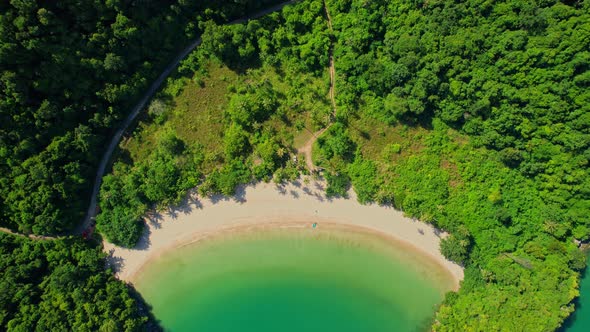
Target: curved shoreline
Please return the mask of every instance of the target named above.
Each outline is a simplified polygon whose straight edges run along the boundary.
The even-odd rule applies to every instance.
[[[429,258],[447,271],[453,279],[455,291],[459,288],[459,283],[463,278],[463,269],[458,265],[447,260],[439,251],[439,242],[446,234],[425,223],[403,216],[403,213],[390,207],[373,204],[364,206],[358,203],[353,191],[348,199],[340,198],[325,198],[323,182],[310,180],[307,184],[302,180],[280,186],[270,183],[259,183],[240,188],[236,196],[230,198],[218,197],[208,198],[192,197],[182,205],[161,213],[152,213],[146,217],[147,227],[137,246],[132,249],[121,248],[105,241],[104,248],[109,255],[109,262],[121,280],[132,283],[145,264],[170,250],[196,242],[222,232],[264,227],[281,228],[297,228],[310,227],[314,222],[323,228],[345,228],[373,233],[377,236],[384,236],[396,245],[401,246]]]

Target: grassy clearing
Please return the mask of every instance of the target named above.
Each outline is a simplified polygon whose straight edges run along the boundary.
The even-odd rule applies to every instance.
[[[169,122],[174,128],[180,138],[187,142],[199,142],[208,150],[214,151],[220,149],[220,141],[223,131],[223,112],[227,102],[228,86],[235,83],[238,78],[237,74],[224,66],[213,64],[208,65],[208,75],[201,78],[202,86],[195,82],[188,83],[184,90],[177,98],[173,100],[174,108]]]
[[[381,122],[362,112],[359,112],[359,117],[352,119],[349,124],[349,132],[353,140],[360,148],[362,153],[365,158],[377,161],[384,166],[396,164],[400,160],[408,156],[419,153],[424,147],[424,137],[429,134],[426,129],[419,127],[410,127],[406,125],[398,124],[391,126]]]
[[[401,170],[408,163],[410,158],[427,158],[439,160],[440,171],[448,175],[448,185],[451,190],[460,189],[463,183],[459,166],[465,162],[462,157],[467,149],[472,151],[473,147],[468,147],[469,141],[467,137],[450,128],[444,130],[428,129],[417,126],[413,127],[401,124],[397,124],[392,126],[382,123],[363,112],[359,112],[359,117],[352,119],[349,123],[348,129],[352,139],[360,149],[365,158],[375,161],[385,181],[394,184]],[[432,146],[437,153],[434,154]]]
[[[153,148],[161,135],[171,130],[189,146],[197,143],[202,146],[205,153],[205,170],[215,167],[219,160],[218,155],[222,149],[222,140],[224,128],[223,112],[228,100],[228,89],[231,84],[235,84],[238,80],[238,75],[227,67],[211,61],[206,67],[206,75],[196,74],[191,80],[185,79],[184,86],[178,95],[170,100],[167,96],[170,89],[169,85],[156,99],[164,100],[167,107],[163,122],[146,116],[138,125],[133,135],[121,143],[121,149],[128,152],[132,160],[136,161],[145,159]]]
[[[329,107],[328,93],[329,85],[326,84],[327,77],[317,78],[310,75],[287,75],[291,77],[297,76],[297,81],[286,81],[284,74],[271,67],[265,67],[251,73],[251,79],[258,81],[268,80],[272,83],[273,87],[282,97],[281,106],[277,113],[272,116],[264,125],[269,128],[277,132],[282,139],[284,145],[288,146],[295,150],[303,146],[311,137],[313,132],[327,125],[328,121]],[[294,86],[304,87],[304,89],[293,89]],[[294,90],[298,93],[292,93]]]
[[[138,124],[134,133],[120,143],[119,159],[127,156],[134,162],[146,159],[162,136],[172,131],[188,146],[201,146],[205,158],[202,170],[207,173],[221,166],[223,162],[223,139],[226,122],[224,113],[232,94],[249,85],[265,81],[269,82],[280,97],[280,105],[276,112],[260,126],[260,130],[269,130],[276,133],[282,144],[294,152],[311,138],[313,132],[327,124],[330,107],[328,97],[329,81],[328,76],[318,78],[311,75],[286,75],[279,69],[269,66],[249,70],[242,74],[238,74],[219,62],[212,59],[204,66],[204,70],[197,73],[191,78],[180,78],[175,81],[169,81],[164,89],[155,99],[165,103],[165,111],[158,115],[146,115]],[[295,80],[284,79],[296,76]]]

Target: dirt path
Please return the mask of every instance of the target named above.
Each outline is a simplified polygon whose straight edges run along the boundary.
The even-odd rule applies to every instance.
[[[21,233],[15,232],[7,228],[1,227],[0,228],[0,232],[9,234],[20,237],[28,238],[34,240],[54,240],[58,238],[56,237],[47,236],[35,235],[31,234],[27,235]]]
[[[107,166],[115,149],[118,145],[121,139],[123,134],[138,115],[145,107],[147,103],[160,87],[164,81],[186,56],[201,43],[201,38],[198,38],[188,46],[174,59],[172,63],[168,65],[157,79],[152,84],[148,90],[132,111],[119,129],[112,138],[110,143],[102,158],[95,178],[91,201],[89,205],[85,219],[83,221],[74,232],[77,235],[81,234],[90,227],[92,221],[95,217],[97,213],[97,203],[100,186]],[[233,21],[227,24],[237,24],[245,22],[251,19],[255,19],[275,11],[281,10],[285,6],[297,2],[296,0],[289,0],[253,14]]]
[[[65,236],[72,235],[81,235],[85,231],[91,227],[91,224],[97,213],[98,196],[102,179],[111,160],[112,155],[119,143],[123,135],[139,114],[146,107],[147,103],[161,86],[165,80],[179,64],[191,52],[201,43],[201,38],[197,38],[181,51],[150,86],[139,101],[131,111],[118,130],[113,135],[110,142],[101,159],[95,177],[89,205],[84,220],[72,231],[65,234]],[[285,6],[297,2],[297,0],[289,0],[260,11],[256,13],[235,20],[227,24],[237,24],[246,22],[251,19],[255,19],[276,11],[280,10]],[[5,228],[0,228],[0,232],[32,238],[55,239],[55,237],[38,236],[21,234],[13,232]]]
[[[311,138],[307,141],[306,141],[305,145],[298,149],[298,154],[303,154],[305,159],[306,165],[307,166],[308,170],[313,171],[316,169],[313,163],[312,158],[312,149],[313,145],[319,136],[328,129],[331,125],[330,123],[328,126],[312,134]]]
[[[334,41],[335,37],[333,33],[332,20],[327,6],[324,0],[324,7],[327,19],[328,26],[330,34],[329,60],[330,87],[329,91],[329,95],[332,105],[332,118],[334,118],[336,114],[335,91],[335,78],[336,74],[334,60]]]
[[[315,166],[312,159],[312,149],[313,145],[317,140],[333,123],[336,114],[335,91],[335,80],[336,74],[334,62],[334,40],[335,38],[333,34],[332,21],[327,5],[323,1],[327,22],[327,23],[330,34],[329,59],[329,71],[330,79],[329,96],[332,107],[332,111],[329,124],[324,128],[313,133],[311,137],[302,147],[298,149],[298,154],[303,154],[308,170],[312,172],[316,170]]]

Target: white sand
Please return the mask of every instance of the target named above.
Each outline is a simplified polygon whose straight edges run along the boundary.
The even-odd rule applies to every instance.
[[[175,209],[146,217],[148,226],[137,247],[133,249],[121,248],[105,242],[105,251],[109,253],[111,265],[121,280],[132,282],[133,278],[150,259],[158,256],[168,250],[193,242],[210,234],[225,230],[251,225],[267,224],[279,227],[293,227],[295,221],[300,227],[317,222],[320,228],[323,222],[347,226],[363,227],[389,237],[428,256],[447,270],[454,279],[456,290],[463,277],[463,269],[458,265],[445,259],[439,250],[439,241],[447,235],[425,223],[403,216],[403,213],[390,207],[375,205],[360,205],[351,191],[349,199],[326,199],[324,192],[323,183],[310,180],[308,184],[300,181],[279,187],[271,183],[261,183],[243,187],[235,198],[195,198]]]

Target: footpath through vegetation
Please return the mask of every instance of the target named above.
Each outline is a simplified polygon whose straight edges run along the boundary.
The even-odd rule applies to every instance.
[[[443,255],[465,267],[465,278],[458,293],[448,293],[431,328],[438,331],[473,330],[521,330],[540,331],[556,329],[574,309],[580,271],[585,267],[585,257],[573,240],[589,241],[590,185],[588,170],[589,128],[589,4],[553,0],[541,3],[507,0],[492,4],[475,1],[407,1],[307,0],[248,24],[228,26],[205,25],[202,45],[190,55],[150,106],[150,116],[142,120],[134,136],[124,142],[112,173],[105,177],[99,198],[104,212],[97,216],[98,228],[109,240],[124,246],[134,246],[143,228],[141,216],[153,207],[162,211],[184,198],[187,190],[196,187],[202,195],[232,195],[238,185],[256,180],[282,183],[321,166],[328,196],[346,195],[351,185],[360,201],[392,205],[411,217],[426,221],[452,234],[440,243]],[[311,140],[313,164],[293,158]],[[330,94],[330,88],[338,85],[338,93]],[[332,53],[334,76],[329,74]],[[205,100],[220,101],[215,106]]]
[[[188,54],[201,44],[201,38],[199,37],[183,50],[175,58],[163,71],[151,85],[117,131],[112,137],[110,143],[107,148],[102,157],[96,174],[89,206],[83,221],[73,234],[79,235],[90,228],[97,213],[97,208],[98,196],[103,177],[112,155],[128,128],[135,120],[141,111],[145,109],[147,103],[161,86],[164,81]],[[280,10],[286,5],[294,2],[297,0],[289,0],[251,14],[233,21],[227,24],[236,24],[246,22],[250,19],[255,19],[273,12]]]
[[[66,233],[60,237],[75,235],[81,235],[89,230],[92,226],[98,210],[98,195],[104,174],[111,160],[113,153],[131,124],[133,124],[140,112],[145,110],[147,104],[165,80],[179,64],[183,59],[201,43],[201,39],[199,36],[177,55],[171,63],[166,66],[162,72],[142,96],[118,129],[112,136],[109,144],[104,152],[97,169],[89,204],[86,214],[82,222],[73,230]],[[290,0],[272,6],[241,18],[235,20],[227,24],[236,24],[246,22],[250,19],[255,19],[272,12],[280,10],[286,5],[294,2],[297,0]],[[55,239],[58,237],[40,235],[19,233],[4,227],[0,227],[0,232],[27,237],[34,240],[39,239]]]
[[[336,115],[335,86],[336,74],[334,62],[334,44],[335,40],[332,26],[332,22],[327,5],[324,0],[323,5],[330,34],[329,59],[329,71],[330,79],[329,96],[332,108],[332,116],[328,125],[324,128],[312,133],[310,138],[303,146],[298,149],[298,154],[303,154],[305,159],[306,165],[308,170],[313,173],[317,171],[313,161],[313,147],[318,138],[332,125]]]
[[[590,13],[589,1],[468,1],[304,0],[259,19],[232,25],[222,25],[242,12],[259,10],[254,3],[223,1],[204,4],[189,1],[147,2],[140,8],[124,2],[96,2],[85,7],[56,3],[1,3],[0,102],[0,221],[2,226],[26,234],[65,234],[84,218],[93,177],[112,132],[117,127],[178,49],[202,35],[202,43],[174,71],[137,121],[137,129],[122,140],[113,157],[112,172],[104,176],[99,194],[100,213],[96,216],[97,232],[115,244],[133,248],[144,228],[143,215],[154,210],[166,211],[194,188],[204,195],[233,195],[238,185],[255,181],[273,181],[279,185],[317,167],[322,167],[328,196],[343,196],[352,186],[360,202],[388,204],[452,234],[441,242],[442,254],[466,268],[460,291],[448,293],[431,326],[435,331],[478,330],[555,331],[574,310],[580,272],[585,268],[585,257],[575,243],[590,241]],[[64,239],[37,241],[1,234],[4,271],[15,277],[1,284],[3,292],[1,323],[13,330],[34,330],[36,316],[40,329],[132,330],[148,317],[135,306],[130,291],[101,271],[104,262],[93,245]],[[312,165],[293,157],[312,138]],[[81,314],[114,317],[101,324]],[[64,254],[60,246],[71,246],[72,252]]]
[[[139,110],[173,67],[164,67],[179,49],[202,32],[196,23],[214,20],[222,24],[246,13],[259,13],[249,17],[280,9],[285,3],[219,1],[208,5],[181,1],[168,1],[164,7],[160,2],[144,2],[139,7],[133,2],[75,2],[53,1],[41,3],[3,2],[0,6],[0,120],[0,225],[0,262],[0,330],[15,331],[157,331],[161,330],[141,296],[106,269],[105,254],[98,233],[90,242],[78,236],[48,236],[57,234],[80,235],[89,223],[77,224],[83,217],[94,174],[113,128],[132,125],[132,116],[121,122],[136,101],[141,100],[134,110]],[[99,180],[112,151],[107,149],[96,176]],[[156,83],[149,87],[147,83],[155,79]]]

